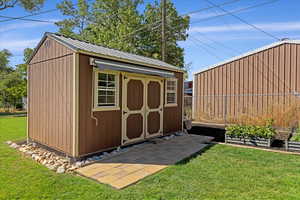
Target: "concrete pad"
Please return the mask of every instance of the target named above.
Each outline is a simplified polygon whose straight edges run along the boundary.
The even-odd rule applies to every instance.
[[[108,184],[117,189],[121,189],[133,184],[146,177],[162,170],[166,168],[170,165],[172,165],[200,151],[208,145],[203,143],[211,141],[212,137],[196,135],[183,135],[185,136],[180,136],[167,140],[161,140],[160,142],[150,143],[145,143],[131,148],[126,152],[109,157],[98,162],[76,170],[77,173],[83,176],[93,179],[102,183]]]

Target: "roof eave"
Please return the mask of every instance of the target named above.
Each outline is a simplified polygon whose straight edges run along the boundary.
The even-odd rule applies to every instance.
[[[300,44],[300,40],[285,40],[283,41],[275,42],[269,45],[267,45],[245,53],[231,58],[221,62],[209,66],[204,69],[193,73],[193,77],[194,76],[198,74],[202,73],[215,68],[229,63],[246,57],[252,55],[269,49],[283,44]]]
[[[120,57],[111,56],[103,54],[96,53],[80,49],[76,51],[79,53],[81,53],[87,55],[93,56],[97,56],[103,58],[114,60],[127,63],[140,65],[155,68],[162,69],[170,71],[177,72],[185,73],[186,71],[182,69],[178,68],[178,69],[160,66],[161,65],[155,65],[142,62],[139,62],[128,59],[118,58]]]

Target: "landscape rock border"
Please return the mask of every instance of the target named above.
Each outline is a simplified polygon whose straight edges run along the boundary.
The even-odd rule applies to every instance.
[[[59,155],[56,152],[47,150],[34,142],[25,142],[24,144],[20,144],[11,141],[7,141],[6,144],[15,149],[23,153],[25,156],[30,157],[37,162],[43,165],[49,169],[56,172],[60,174],[65,173],[73,173],[77,169],[85,166],[99,161],[103,159],[108,158],[115,155],[119,155],[121,153],[126,152],[130,149],[150,142],[151,141],[146,141],[142,143],[129,146],[123,148],[119,147],[116,149],[109,152],[103,152],[83,159],[72,163],[72,159],[68,157]],[[175,137],[180,136],[187,134],[187,131],[180,131],[169,135],[160,137],[160,139],[165,140],[169,140]]]

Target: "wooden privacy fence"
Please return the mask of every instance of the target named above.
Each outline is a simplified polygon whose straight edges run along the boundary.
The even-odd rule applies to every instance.
[[[194,110],[193,117],[195,121],[226,124],[230,123],[247,124],[253,124],[258,125],[263,124],[266,120],[271,118],[275,120],[275,125],[281,127],[287,127],[296,126],[300,120],[300,96],[295,93],[284,93],[282,94],[252,94],[230,95],[210,95],[191,97],[196,99],[194,103],[193,112]]]
[[[184,96],[184,114],[187,119],[192,119],[192,105],[193,97],[191,96],[186,96],[188,95]]]

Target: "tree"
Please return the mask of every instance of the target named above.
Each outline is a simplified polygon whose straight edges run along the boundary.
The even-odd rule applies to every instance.
[[[8,72],[12,70],[11,66],[10,68],[8,64],[9,64],[9,59],[12,55],[7,49],[3,49],[5,50],[0,51],[0,73]]]
[[[4,49],[0,55],[5,55],[0,59],[2,68],[0,68],[5,70],[0,71],[0,106],[3,107],[21,107],[22,102],[22,98],[26,96],[27,94],[27,64],[20,64],[15,67],[17,68],[12,68],[8,66],[9,61],[9,57],[11,56],[10,52]],[[33,51],[33,49],[28,48],[24,50],[24,63],[25,63],[29,60],[30,56]]]
[[[25,48],[27,49],[24,49],[23,53],[24,57],[23,59],[24,63],[22,64],[20,64],[16,66],[16,70],[15,71],[19,73],[21,76],[23,80],[27,82],[27,69],[28,65],[26,64],[28,61],[30,57],[33,52],[33,49],[29,48]]]
[[[88,4],[86,0],[80,0],[77,7],[70,0],[66,0],[57,6],[65,16],[69,16],[69,18],[57,23],[59,27],[59,33],[63,35],[90,42],[98,45],[159,59],[161,58],[161,10],[160,5],[157,1],[152,5],[149,3],[141,14],[138,7],[142,4],[142,0],[124,0],[120,1],[102,0],[96,0],[92,5]],[[167,1],[168,24],[167,29],[167,48],[166,61],[171,64],[182,67],[184,64],[184,50],[177,45],[178,41],[186,40],[187,36],[187,30],[189,26],[189,17],[181,17],[172,3]]]
[[[190,20],[188,16],[180,16],[177,11],[173,3],[169,0],[167,0],[166,3],[167,16],[166,31],[166,62],[180,67],[184,67],[184,49],[178,45],[178,41],[185,41],[188,36],[187,31],[189,27],[189,22]],[[161,59],[161,28],[150,30],[142,32],[140,37],[144,40],[140,50],[140,54],[150,57]],[[153,24],[161,21],[161,4],[157,1],[155,1],[154,4],[147,4],[143,17],[143,24],[148,26],[154,28]]]
[[[80,39],[84,38],[84,33],[87,26],[91,21],[90,7],[87,2],[86,0],[78,0],[77,8],[71,0],[64,0],[63,2],[57,5],[57,7],[62,13],[62,14],[71,17],[58,22],[56,22],[56,24],[59,28],[59,32],[63,35]]]
[[[141,16],[138,12],[138,6],[143,2],[140,0],[125,0],[121,1],[101,0],[96,0],[93,7],[93,22],[89,25],[87,30],[91,37],[90,42],[111,48],[120,50],[132,53],[138,53],[139,42],[132,37],[125,37],[130,33],[141,27],[142,20]]]
[[[17,5],[22,7],[27,11],[34,11],[40,9],[44,2],[44,0],[0,0],[0,11],[5,9],[10,8],[17,6]]]

